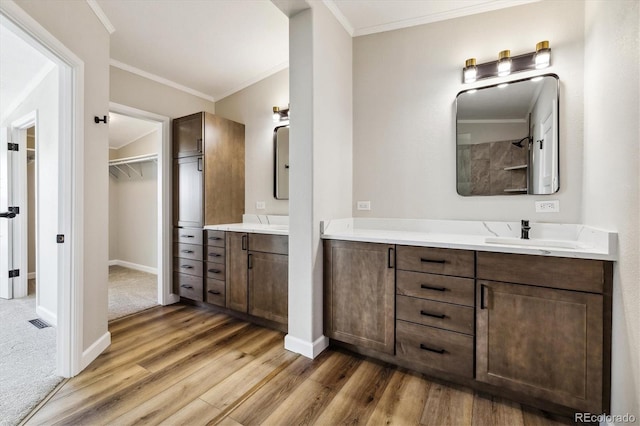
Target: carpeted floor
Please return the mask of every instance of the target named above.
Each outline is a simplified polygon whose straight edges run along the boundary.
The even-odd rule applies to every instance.
[[[27,297],[9,300],[0,299],[0,426],[15,425],[23,418],[64,379],[55,375],[56,369],[56,329],[52,327],[39,329],[27,321],[38,318],[35,311],[35,291],[30,291]],[[34,283],[30,281],[30,290]]]
[[[108,317],[109,321],[144,310],[157,305],[157,276],[153,274],[148,273],[126,268],[121,266],[109,266],[109,306]]]

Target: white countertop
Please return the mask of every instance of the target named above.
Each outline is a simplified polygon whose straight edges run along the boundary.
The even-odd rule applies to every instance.
[[[566,224],[531,223],[530,240],[520,242],[520,222],[446,221],[438,220],[384,219],[349,218],[324,222],[322,238],[327,239],[446,248],[536,255],[604,260],[617,260],[617,233],[604,231],[582,225]]]
[[[242,223],[223,224],[213,225],[207,225],[203,228],[206,230],[215,230],[237,232],[242,232],[257,233],[279,235],[288,235],[289,231],[288,220],[288,216],[264,215],[244,214]]]

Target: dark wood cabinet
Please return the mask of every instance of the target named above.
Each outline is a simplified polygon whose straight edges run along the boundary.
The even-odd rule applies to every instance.
[[[203,195],[202,189],[203,179],[203,163],[202,157],[187,157],[174,160],[174,172],[173,170],[174,188],[173,213],[174,226],[181,227],[197,227],[201,228],[204,224]]]
[[[248,312],[248,233],[226,232],[226,306],[230,309],[244,313]]]
[[[248,272],[249,314],[283,324],[287,324],[288,318],[288,255],[250,251],[248,262]]]
[[[179,118],[173,120],[173,154],[174,158],[198,155],[202,155],[203,151],[204,127],[204,113],[200,112]]]
[[[395,283],[394,276],[394,245],[327,240],[324,243],[324,309],[324,326],[326,335],[333,339],[390,354],[394,354],[394,325],[395,321],[394,304]]]

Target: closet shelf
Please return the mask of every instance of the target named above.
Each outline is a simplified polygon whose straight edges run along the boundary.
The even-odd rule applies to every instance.
[[[109,171],[110,175],[117,179],[119,178],[118,174],[114,171],[117,170],[131,179],[131,172],[135,173],[139,178],[143,178],[142,168],[137,169],[131,164],[150,162],[157,162],[158,154],[146,154],[144,155],[134,156],[111,160],[109,160]]]
[[[507,167],[504,168],[505,171],[509,170],[513,170],[526,169],[528,167],[525,163],[524,165],[519,165]]]
[[[512,193],[523,192],[525,193],[529,190],[526,188],[513,188],[511,189],[504,189],[504,192],[507,193]]]

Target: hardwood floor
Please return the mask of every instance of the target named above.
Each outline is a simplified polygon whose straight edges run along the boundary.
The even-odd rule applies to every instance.
[[[300,424],[483,425],[536,426],[561,424],[540,412],[506,400],[478,395],[469,390],[433,382],[420,375],[343,351],[330,348],[313,361],[283,349],[283,334],[200,308],[178,304],[154,309],[111,323],[112,345],[81,374],[65,383],[25,424],[32,425],[106,424],[123,425],[141,424],[186,425],[214,424],[225,425],[296,425]]]

